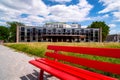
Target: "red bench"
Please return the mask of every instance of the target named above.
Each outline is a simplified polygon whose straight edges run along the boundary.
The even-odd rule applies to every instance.
[[[90,71],[75,67],[71,66],[72,65],[65,64],[61,62],[59,62],[60,60],[68,62],[77,64],[88,67],[100,70],[107,72],[115,73],[116,74],[120,75],[120,64],[118,64],[107,62],[103,62],[101,61],[88,59],[84,58],[80,58],[73,56],[69,56],[61,54],[60,53],[61,51],[74,53],[81,54],[86,54],[90,55],[101,56],[115,58],[120,58],[120,49],[104,48],[96,48],[84,47],[80,47],[64,46],[58,46],[50,45],[46,48],[50,50],[54,50],[54,52],[50,52],[50,51],[45,53],[46,58],[41,58],[29,61],[29,63],[30,63],[39,68],[40,68],[40,80],[43,80],[43,72],[45,71],[51,74],[52,75],[57,77],[62,80],[118,80],[118,79],[103,75],[104,74],[97,73]]]

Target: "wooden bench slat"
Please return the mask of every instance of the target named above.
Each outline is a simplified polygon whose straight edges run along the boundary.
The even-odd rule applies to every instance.
[[[54,46],[56,45],[52,46],[54,45],[50,45],[46,48],[51,50],[60,51],[71,52],[85,54],[94,55],[108,57],[116,58],[120,58],[120,49],[106,48],[92,48],[88,47],[90,48],[86,47],[79,47],[65,46]]]
[[[96,60],[93,60],[85,58],[81,58],[76,56],[72,56],[71,54],[71,56],[62,54],[58,54],[61,52],[69,52],[74,54],[75,53],[90,55],[99,56],[115,58],[119,58],[120,60],[120,49],[104,48],[98,48],[82,47],[66,46],[62,46],[48,45],[47,49],[49,50],[53,50],[55,52],[46,52],[45,54],[46,58],[41,58],[29,61],[29,63],[33,64],[35,66],[41,69],[40,75],[40,80],[42,79],[43,80],[43,71],[45,71],[61,79],[62,80],[118,80],[118,79],[110,77],[97,73],[86,70],[79,68],[66,64],[65,64],[61,62],[58,62],[62,60],[63,61],[72,63],[77,64],[91,68],[97,69],[102,71],[109,72],[120,75],[120,64],[117,64],[108,62],[104,62]],[[52,58],[54,59],[51,59]]]
[[[36,60],[42,63],[46,64],[52,67],[56,68],[65,72],[66,73],[79,77],[82,79],[83,77],[83,80],[115,80],[117,79],[106,76],[96,73],[85,70],[79,68],[73,67],[60,63],[59,62],[46,59],[38,59]],[[62,67],[61,68],[61,66],[62,66]]]
[[[102,62],[94,60],[87,59],[83,58],[79,58],[71,56],[68,56],[60,54],[56,54],[48,52],[47,51],[45,55],[49,57],[55,58],[59,60],[61,60],[73,63],[85,66],[93,68],[107,72],[115,73],[116,74],[120,74],[120,64],[115,64],[106,62]]]
[[[58,64],[55,63],[55,61],[53,62],[49,60],[45,59],[39,59],[36,61],[38,61],[45,64],[58,69],[61,71],[62,71],[71,75],[73,75],[80,78],[84,80],[89,80],[87,79],[96,80],[94,79],[101,80],[97,78],[93,78],[92,76],[86,75],[82,73],[82,74],[76,71],[72,70],[64,65],[63,64],[61,68],[60,63]]]
[[[78,78],[74,76],[68,74],[59,70],[49,66],[45,64],[39,62],[35,60],[32,60],[28,62],[30,63],[41,69],[46,71],[51,74],[63,80],[84,80],[79,78]]]

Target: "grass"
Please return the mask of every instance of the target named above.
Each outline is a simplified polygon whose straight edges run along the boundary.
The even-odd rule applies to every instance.
[[[6,43],[5,45],[20,51],[22,51],[28,54],[34,55],[40,57],[45,57],[44,54],[47,49],[47,45],[60,45],[64,46],[62,45],[73,46],[82,46],[91,47],[106,48],[120,48],[120,43],[112,43],[114,42],[110,43],[97,43],[93,42],[87,43],[80,42],[82,43],[73,42],[75,43],[63,42],[33,42],[29,43]],[[79,57],[90,58],[88,59],[98,60],[102,61],[115,63],[120,64],[120,59],[110,58],[95,56],[88,55],[76,54],[63,52],[62,54],[75,56]],[[84,68],[85,69],[86,69],[97,72],[110,76],[115,77],[120,79],[120,75],[116,75],[109,73],[99,71],[94,69],[81,66],[75,65],[75,66]],[[69,64],[71,64],[70,62]],[[72,65],[74,65],[73,63]]]
[[[40,57],[44,57],[44,54],[46,50],[48,44],[49,45],[60,45],[75,46],[80,46],[95,47],[110,48],[120,48],[120,43],[77,43],[73,42],[75,43],[60,42],[34,42],[30,43],[6,43],[5,45],[20,51],[26,52],[26,53],[34,55]]]

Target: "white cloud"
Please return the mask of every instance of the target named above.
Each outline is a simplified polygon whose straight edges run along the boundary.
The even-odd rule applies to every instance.
[[[39,24],[43,22],[50,21],[71,22],[77,22],[86,20],[90,19],[88,17],[88,15],[90,11],[93,7],[93,6],[89,4],[86,0],[80,0],[78,4],[74,5],[72,5],[66,6],[65,4],[63,5],[58,4],[60,5],[47,6],[42,0],[30,0],[32,1],[26,0],[0,0],[0,20],[9,21],[17,21],[29,24],[35,22],[33,23]],[[20,14],[29,14],[29,16],[25,18],[21,18]],[[71,0],[58,0],[60,1],[70,2]],[[38,15],[42,16],[44,17],[39,17]],[[57,1],[59,1],[57,0],[55,0]]]
[[[104,6],[106,7],[102,10],[98,12],[100,13],[105,13],[109,12],[113,14],[113,15],[117,20],[114,21],[120,21],[120,0],[100,0],[98,1],[103,3],[103,7]]]
[[[120,31],[116,29],[111,29],[113,30],[110,30],[109,34],[120,34]]]
[[[19,22],[25,23],[28,27],[28,24],[30,26],[35,25],[33,26],[38,26],[39,25],[43,22],[44,22],[45,19],[41,17],[39,17],[35,15],[29,15],[28,17],[24,18],[19,18]],[[16,17],[16,19],[17,19],[17,18]]]
[[[113,29],[115,30],[110,30],[109,34],[116,34],[117,30]]]
[[[99,21],[103,20],[103,22],[105,18],[106,20],[109,16],[110,15],[106,14],[105,15],[93,17],[90,17],[89,20],[95,21]]]
[[[117,20],[115,21],[120,21],[120,12],[113,12],[113,16],[115,16]]]
[[[37,21],[35,22],[40,22],[44,21],[43,18],[38,17],[37,15],[39,15],[43,16],[43,17],[48,15],[49,13],[48,7],[42,2],[44,1],[38,0],[30,0],[32,1],[26,0],[0,0],[0,20],[9,21],[18,21],[26,23],[25,21],[28,21],[26,22],[30,21],[32,25],[32,20],[33,22]],[[30,14],[31,15],[27,18],[21,18],[20,15],[24,13],[26,14]]]
[[[62,3],[71,2],[73,0],[49,0],[49,1]]]
[[[64,5],[56,5],[49,7],[49,9],[51,16],[50,14],[47,18],[54,21],[59,21],[74,22],[83,21],[88,19],[88,17],[87,17],[90,11],[93,7],[92,5],[88,4],[89,3],[85,0],[80,0],[80,2],[76,5],[72,5],[68,6]],[[84,6],[85,5],[87,6]]]
[[[0,26],[6,25],[6,22],[4,22],[0,21]]]
[[[43,18],[36,16],[32,15],[26,18],[27,19],[28,19],[34,22],[43,22],[45,20]]]
[[[80,27],[82,28],[87,28],[89,26],[84,25],[82,26]]]
[[[115,28],[117,26],[114,24],[109,24],[108,26],[111,28]]]
[[[105,18],[108,18],[110,16],[107,14],[101,17]]]
[[[102,10],[98,13],[105,13],[117,10],[120,10],[120,0],[99,0],[99,2],[103,2],[103,4],[105,7],[106,8]]]
[[[32,1],[26,0],[0,0],[0,10],[3,10],[8,12],[12,12],[15,13],[13,12],[25,13],[29,14],[36,15],[40,14],[44,16],[49,14],[49,12],[46,5],[40,0],[30,0]]]

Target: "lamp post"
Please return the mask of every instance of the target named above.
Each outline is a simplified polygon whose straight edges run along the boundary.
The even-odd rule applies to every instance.
[[[17,27],[16,25],[16,43],[20,42],[19,41],[19,27],[16,23]]]
[[[99,38],[101,39],[99,39],[101,43],[102,41],[102,27],[100,27]]]

